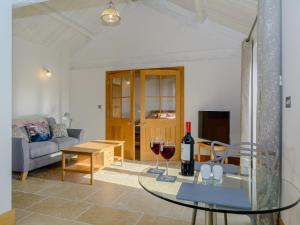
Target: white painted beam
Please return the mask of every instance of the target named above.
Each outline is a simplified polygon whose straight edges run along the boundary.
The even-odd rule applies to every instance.
[[[60,13],[48,6],[44,4],[38,4],[33,6],[43,12],[47,13],[49,16],[74,30],[88,38],[88,39],[93,40],[95,39],[95,35],[87,29],[81,25],[67,17]]]
[[[206,18],[206,16],[205,7],[204,0],[194,0],[195,7],[197,14],[197,18],[198,16],[199,22],[203,23]]]
[[[13,8],[17,8],[31,5],[39,3],[49,1],[47,0],[12,0]]]
[[[163,14],[174,18],[181,22],[191,25],[197,24],[198,20],[196,13],[190,11],[182,7],[167,0],[150,0],[152,1],[146,0],[141,0],[143,4],[149,7],[154,9]]]

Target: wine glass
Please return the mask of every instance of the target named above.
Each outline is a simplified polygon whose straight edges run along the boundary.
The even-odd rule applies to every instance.
[[[161,147],[163,145],[163,141],[160,138],[156,137],[154,138],[152,138],[150,142],[150,148],[156,156],[156,164],[155,171],[153,172],[159,173],[163,172],[158,168],[158,160]]]
[[[161,149],[161,153],[162,157],[166,160],[166,177],[168,180],[168,177],[173,179],[173,177],[169,176],[168,171],[168,161],[174,156],[175,152],[175,143],[172,141],[167,141],[162,145]]]

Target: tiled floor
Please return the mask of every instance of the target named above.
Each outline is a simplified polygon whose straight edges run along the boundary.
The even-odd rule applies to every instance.
[[[166,225],[186,225],[190,224],[192,210],[159,199],[146,192],[139,186],[137,177],[140,171],[149,166],[149,163],[138,162],[134,161],[126,161],[123,167],[116,165],[100,171],[95,174],[95,184],[92,186],[88,185],[89,179],[89,175],[85,175],[68,173],[65,182],[60,182],[60,168],[59,164],[37,170],[30,173],[28,179],[23,182],[17,180],[15,175],[13,181],[13,207],[17,209],[17,225]],[[229,220],[231,225],[249,225],[249,219],[245,216],[238,216],[230,215]],[[204,224],[204,213],[198,210],[197,224]],[[223,224],[222,215],[219,215],[219,225]]]

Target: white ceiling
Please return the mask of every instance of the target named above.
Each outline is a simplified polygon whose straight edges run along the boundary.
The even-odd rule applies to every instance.
[[[13,34],[36,43],[47,46],[67,49],[71,54],[75,54],[76,50],[94,39],[105,30],[99,19],[100,12],[107,6],[107,0],[50,0],[32,5],[34,0],[15,0],[16,5],[13,11]],[[159,0],[115,0],[116,5],[121,14],[127,10],[135,7],[138,11],[138,5],[141,4],[156,10],[167,16],[172,16],[180,22],[190,26],[201,23],[203,18],[207,19],[222,25],[230,29],[246,34],[248,33],[256,15],[257,4],[257,0]],[[24,7],[18,7],[18,6],[27,5]]]
[[[38,3],[47,1],[49,0],[12,0],[13,7],[16,8],[22,7]]]
[[[257,0],[198,0],[169,0],[172,2],[186,9],[196,13],[196,8],[197,2],[203,2],[202,4],[205,9],[206,14],[208,19],[221,24],[237,31],[244,33],[248,33],[255,18],[257,11]]]

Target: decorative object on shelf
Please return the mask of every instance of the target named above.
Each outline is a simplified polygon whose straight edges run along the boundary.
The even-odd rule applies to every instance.
[[[63,121],[66,121],[64,122],[69,124],[66,124],[67,128],[71,128],[72,123],[73,119],[71,118],[71,114],[69,112],[65,112],[62,118]]]
[[[115,7],[113,2],[111,0],[109,3],[109,7],[103,11],[101,15],[101,19],[103,23],[103,24],[108,25],[118,25],[120,22],[121,18],[119,13]]]

